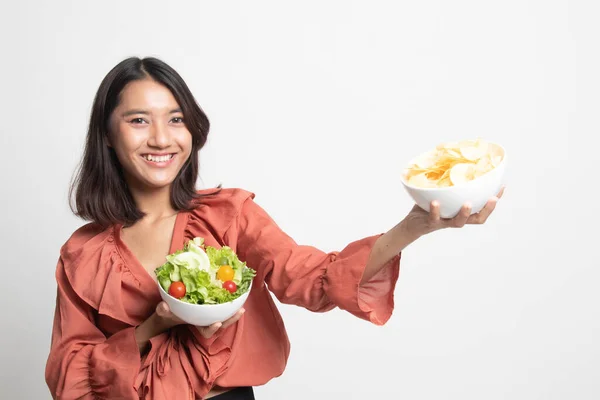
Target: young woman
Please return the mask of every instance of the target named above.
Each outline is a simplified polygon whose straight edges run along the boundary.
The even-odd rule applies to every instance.
[[[198,173],[198,153],[207,140],[210,123],[177,71],[156,58],[129,58],[116,65],[102,81],[94,101],[83,160],[73,185],[75,214],[91,222],[74,232],[61,249],[56,271],[57,295],[51,348],[46,369],[46,380],[54,399],[80,399],[253,399],[252,386],[261,385],[284,372],[290,349],[283,321],[268,291],[272,292],[281,302],[300,306],[319,313],[338,307],[379,326],[390,318],[393,308],[393,293],[399,273],[400,254],[407,245],[426,234],[444,228],[483,223],[493,211],[498,197],[492,198],[481,212],[470,216],[468,203],[453,220],[439,218],[439,204],[433,204],[430,214],[415,206],[401,222],[388,232],[354,241],[340,251],[326,253],[314,247],[295,244],[254,200],[254,193],[239,189],[195,190]],[[229,246],[258,273],[244,308],[230,319],[210,326],[189,326],[175,317],[161,299],[153,270],[164,263],[166,255],[183,247],[184,241],[201,236],[210,247]]]

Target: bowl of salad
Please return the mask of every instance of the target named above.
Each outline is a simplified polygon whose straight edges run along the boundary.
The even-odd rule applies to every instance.
[[[248,297],[256,271],[249,267],[237,257],[231,248],[224,246],[218,249],[210,246],[205,246],[203,238],[197,237],[186,243],[183,249],[167,256],[167,262],[155,270],[161,297],[170,307],[172,313],[187,323],[197,326],[206,326],[229,319],[243,306]]]

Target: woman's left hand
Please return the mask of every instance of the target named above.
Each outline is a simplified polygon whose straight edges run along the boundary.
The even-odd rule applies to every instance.
[[[470,215],[471,209],[470,204],[463,205],[462,209],[454,218],[444,219],[440,218],[440,205],[436,202],[432,202],[429,213],[415,205],[411,211],[402,222],[405,226],[406,230],[415,236],[421,236],[445,228],[458,228],[462,227],[466,224],[484,224],[494,210],[497,202],[502,197],[504,190],[503,186],[499,193],[495,196],[489,199],[486,205],[480,212]]]
[[[415,205],[408,215],[396,226],[377,239],[371,253],[361,280],[361,284],[368,281],[380,271],[393,257],[401,252],[411,243],[424,235],[440,229],[454,227],[461,227],[467,224],[483,224],[489,217],[495,208],[497,201],[503,196],[504,186],[499,193],[488,201],[485,207],[478,213],[470,215],[470,206],[466,203],[456,217],[444,220],[440,216],[440,205],[433,203],[429,213]]]

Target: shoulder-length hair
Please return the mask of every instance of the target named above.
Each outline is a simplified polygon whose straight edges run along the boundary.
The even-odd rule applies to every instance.
[[[131,225],[143,217],[144,213],[137,207],[125,180],[122,167],[113,148],[109,146],[108,138],[111,115],[119,103],[121,92],[127,84],[135,80],[152,79],[167,87],[172,93],[183,113],[185,125],[192,135],[192,150],[190,156],[181,169],[171,186],[170,201],[175,210],[193,210],[195,200],[200,198],[195,186],[199,170],[198,152],[206,143],[210,125],[207,117],[196,101],[184,80],[174,69],[159,59],[131,57],[119,62],[102,81],[94,98],[83,157],[69,189],[69,201],[71,209],[77,216],[104,226],[109,226],[116,223]]]

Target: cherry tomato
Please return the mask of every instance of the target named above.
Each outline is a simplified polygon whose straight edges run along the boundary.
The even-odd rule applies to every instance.
[[[235,293],[237,289],[237,285],[232,281],[230,280],[223,283],[223,288],[227,290],[231,293]]]
[[[217,278],[223,282],[229,281],[233,279],[234,275],[234,271],[231,266],[227,265],[223,265],[225,266],[220,267],[217,273]]]
[[[173,297],[180,299],[185,296],[186,292],[186,288],[183,282],[172,282],[169,288],[169,294]]]

